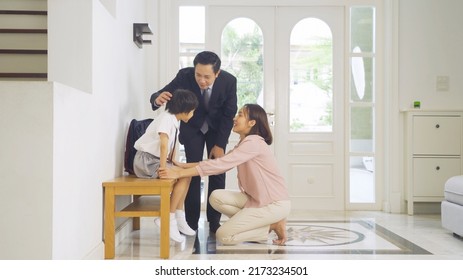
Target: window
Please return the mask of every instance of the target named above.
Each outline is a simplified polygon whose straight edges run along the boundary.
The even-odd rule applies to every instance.
[[[234,75],[237,79],[238,108],[241,108],[244,104],[251,103],[257,103],[263,106],[263,37],[261,29],[253,20],[246,18],[238,18],[229,22],[223,30],[221,42],[222,48],[221,54],[222,68]]]
[[[314,18],[306,18],[297,23],[291,34],[290,43],[290,103],[289,114],[290,112],[289,124],[290,132],[332,132],[333,97],[332,95],[333,81],[333,59],[332,34],[328,25],[320,19]]]
[[[196,54],[204,50],[205,46],[205,8],[202,6],[181,6],[179,9],[179,68],[189,67],[193,66],[193,61]]]
[[[375,203],[375,182],[374,178],[375,166],[374,126],[375,118],[375,100],[374,83],[375,47],[374,43],[375,31],[375,9],[372,7],[352,7],[350,15],[350,83],[349,92],[350,100],[349,104],[350,110],[350,143],[349,147],[350,151],[350,203]]]

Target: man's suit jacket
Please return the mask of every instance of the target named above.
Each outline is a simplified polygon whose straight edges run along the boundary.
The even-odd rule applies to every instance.
[[[158,108],[153,102],[162,92],[167,91],[171,93],[178,89],[186,89],[195,93],[199,101],[199,106],[195,111],[193,116],[188,123],[181,122],[179,139],[182,144],[183,140],[199,130],[206,118],[210,129],[214,130],[217,134],[216,145],[225,149],[233,124],[233,119],[237,111],[237,81],[235,77],[226,71],[221,70],[213,85],[209,103],[209,111],[207,112],[202,101],[201,91],[195,79],[195,71],[194,67],[182,68],[170,83],[157,92],[152,94],[150,100],[153,111]]]

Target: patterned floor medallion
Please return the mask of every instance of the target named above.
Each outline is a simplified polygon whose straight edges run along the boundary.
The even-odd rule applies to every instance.
[[[287,229],[287,239],[286,246],[332,246],[356,243],[357,242],[361,242],[365,237],[365,235],[359,232],[336,227],[313,225],[303,225],[299,226],[293,225]],[[274,235],[270,235],[272,236],[271,240],[277,237]]]
[[[260,243],[246,242],[241,244],[230,246],[223,245],[215,241],[214,235],[205,230],[199,230],[193,254],[305,254],[391,254],[422,255],[431,254],[429,252],[371,221],[363,220],[356,221],[292,221],[287,223],[287,239],[286,246],[277,246],[272,244],[272,240],[276,239],[276,235],[272,233],[266,243]]]

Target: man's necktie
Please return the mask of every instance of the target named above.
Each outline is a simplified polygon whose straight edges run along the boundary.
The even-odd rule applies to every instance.
[[[208,88],[202,91],[202,93],[203,103],[206,111],[208,111],[209,106],[210,94],[211,91],[210,88]],[[200,130],[204,134],[206,134],[208,130],[208,124],[206,118]]]
[[[206,111],[208,111],[209,106],[210,94],[211,91],[210,88],[206,88],[208,89],[203,90],[202,96],[203,94],[203,100]]]

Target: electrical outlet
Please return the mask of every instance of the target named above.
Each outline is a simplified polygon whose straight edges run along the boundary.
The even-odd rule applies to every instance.
[[[448,92],[449,90],[449,76],[437,76],[436,79],[436,91],[441,92]]]

